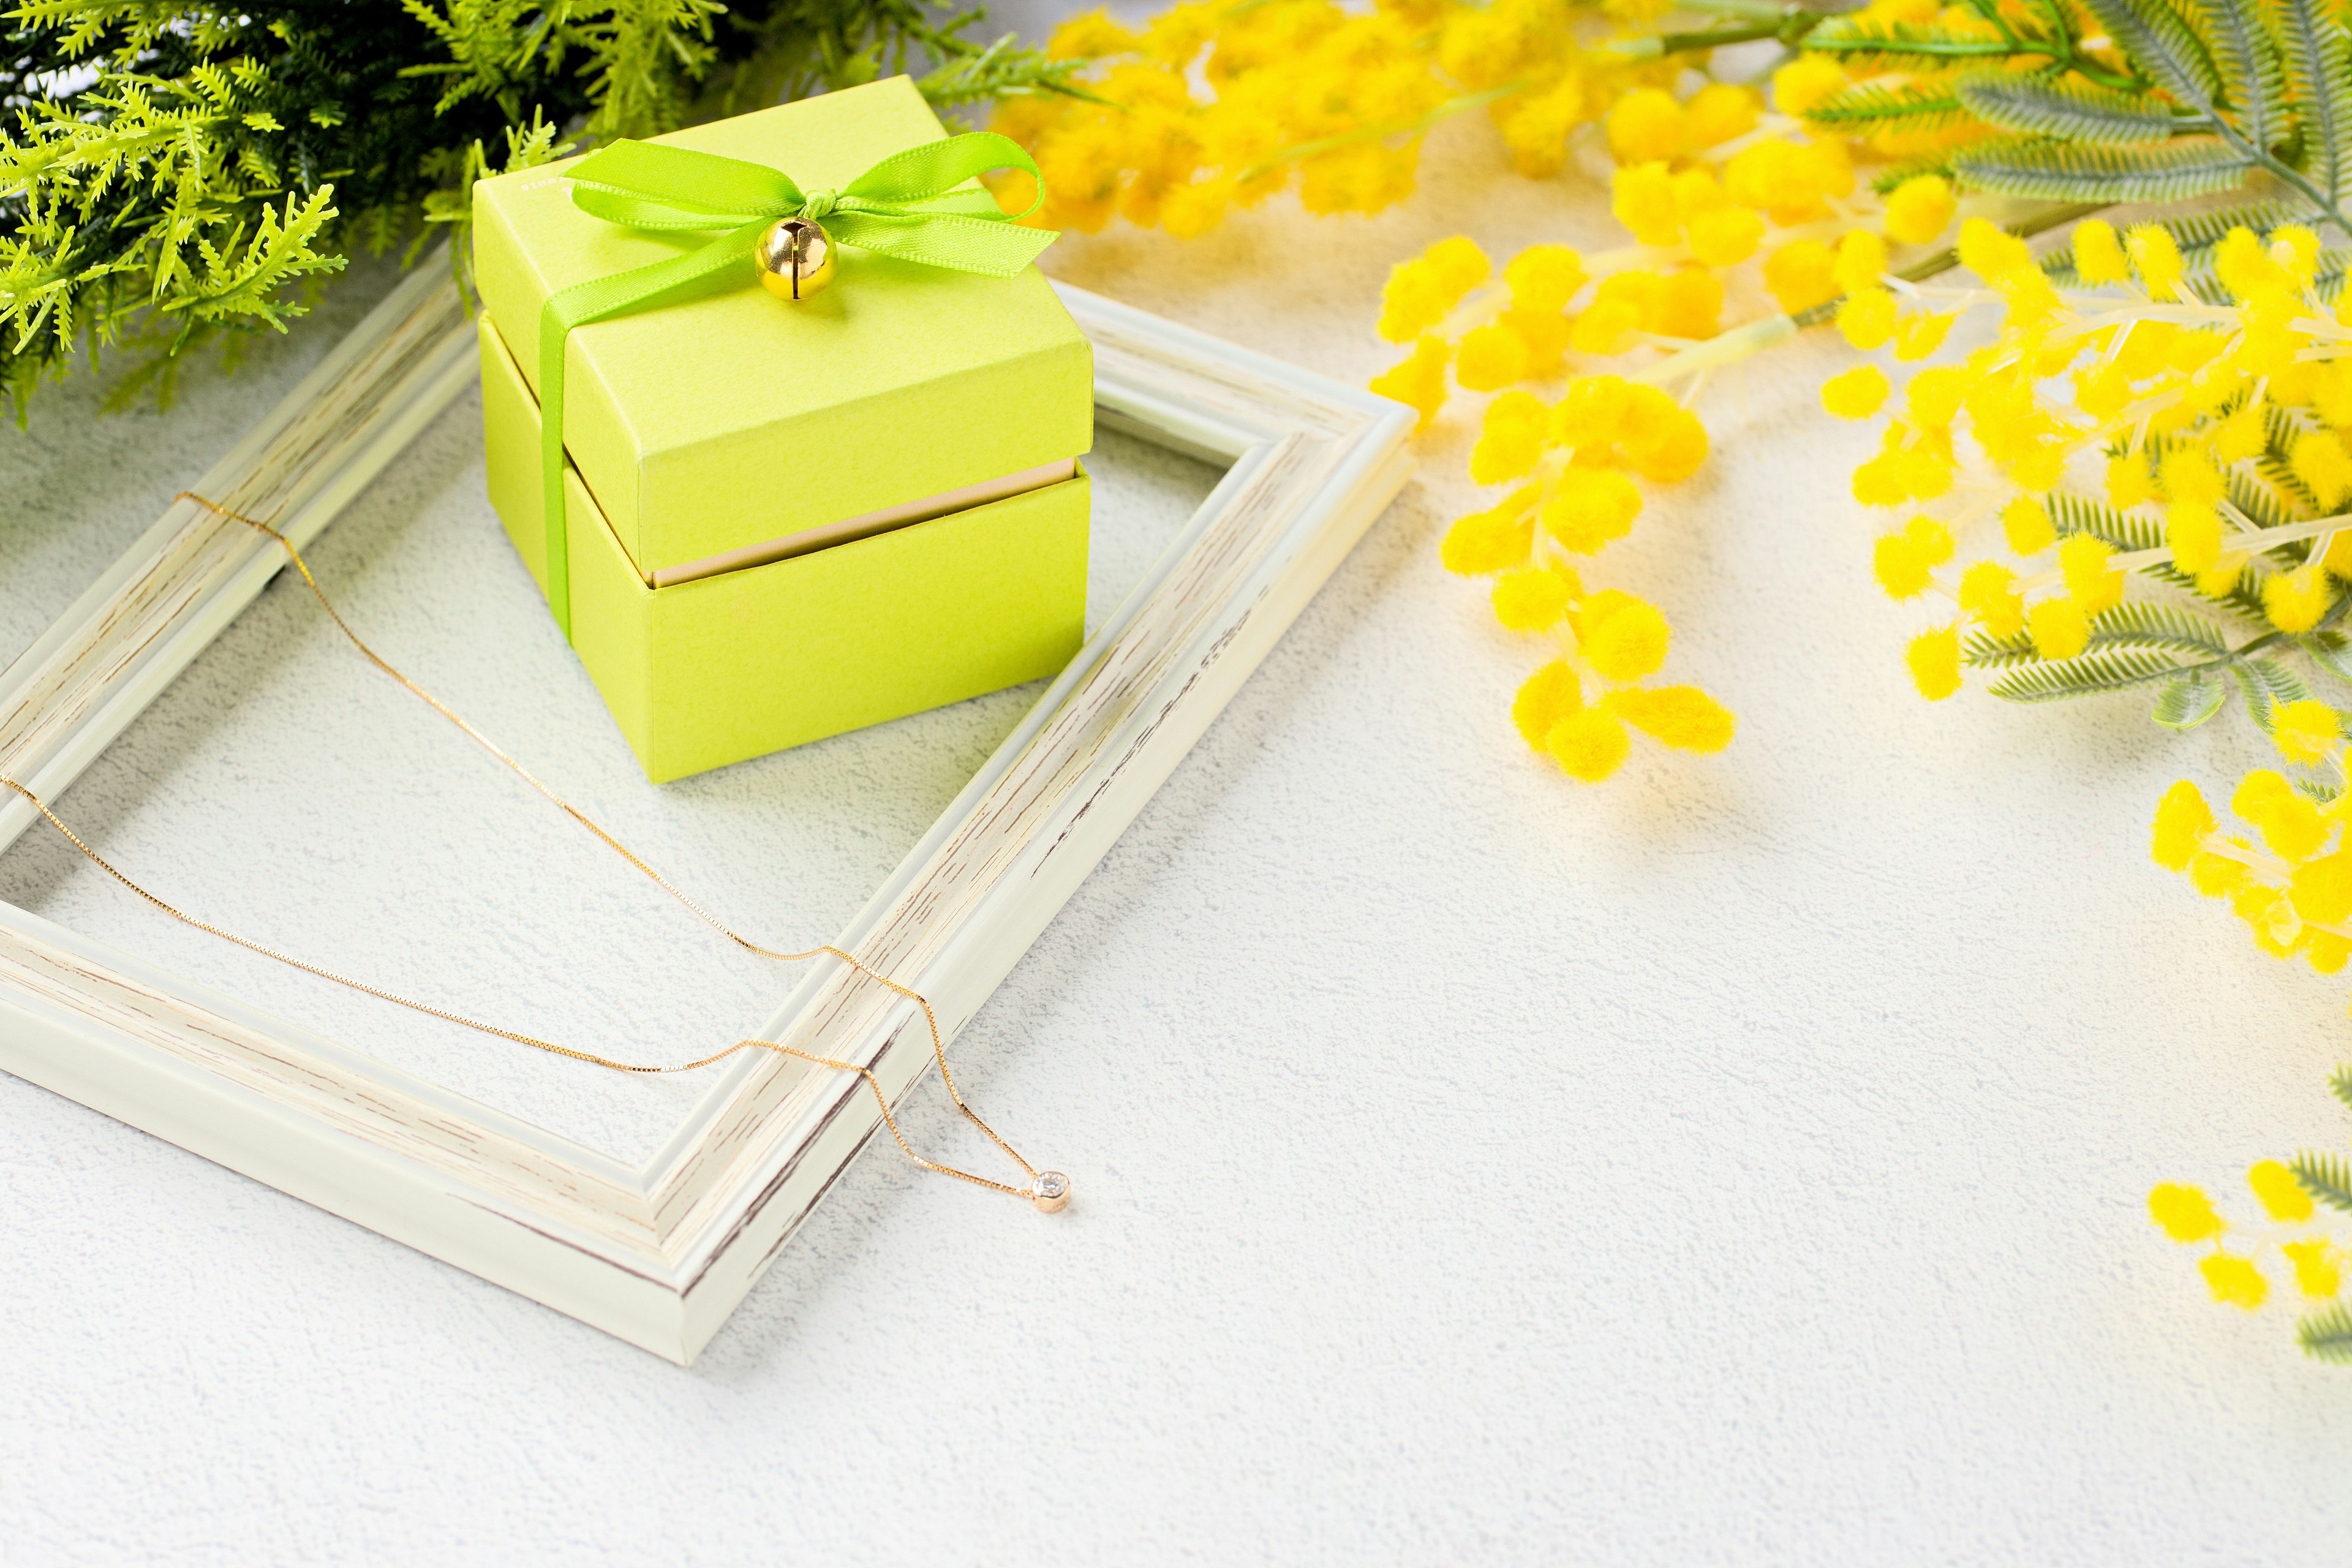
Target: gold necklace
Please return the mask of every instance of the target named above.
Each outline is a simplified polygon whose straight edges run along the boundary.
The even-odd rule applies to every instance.
[[[858,1073],[873,1093],[889,1131],[908,1158],[928,1170],[1027,1200],[1042,1212],[1057,1212],[1069,1203],[1072,1184],[1065,1173],[1034,1168],[965,1102],[949,1068],[935,1012],[926,997],[880,973],[837,947],[827,944],[799,952],[770,950],[725,925],[453,710],[381,658],[354,633],[323,592],[291,541],[271,524],[235,512],[191,491],[174,496],[267,534],[283,548],[309,589],[348,641],[372,664],[432,708],[544,798],[555,805],[707,925],[752,954],[789,963],[832,955],[859,974],[918,1005],[925,1018],[941,1078],[959,1111],[1027,1173],[1031,1184],[1024,1189],[941,1163],[917,1153],[905,1139],[877,1079],[868,1068],[765,1040],[745,1039],[698,1060],[669,1067],[628,1064],[505,1028],[391,992],[314,964],[214,925],[177,909],[119,870],[71,830],[39,796],[15,779],[0,773],[0,785],[22,796],[79,851],[121,886],[173,919],[304,973],[419,1013],[549,1053],[619,1072],[651,1075],[692,1071],[752,1047],[779,1052],[826,1068]]]

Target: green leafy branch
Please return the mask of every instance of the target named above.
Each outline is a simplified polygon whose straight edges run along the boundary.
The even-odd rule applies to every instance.
[[[2082,652],[2065,660],[2044,659],[2028,631],[2000,637],[1979,628],[1962,641],[1964,668],[2001,672],[1987,689],[2005,700],[2035,703],[2105,694],[2152,685],[2159,688],[2151,717],[2175,731],[2196,728],[2221,710],[2233,690],[2242,694],[2249,714],[2266,734],[2273,730],[2277,708],[2313,697],[2307,682],[2280,658],[2300,653],[2321,671],[2352,685],[2352,644],[2337,627],[2352,611],[2352,589],[2339,589],[2321,620],[2308,631],[2293,634],[2270,626],[2257,582],[2243,567],[2224,594],[2183,604],[2135,598],[2092,616]],[[2048,498],[2058,535],[2088,534],[2126,553],[2163,553],[2162,529],[2156,520],[2063,492]],[[2260,527],[2284,526],[2289,518],[2278,500],[2233,474],[2231,502]],[[2189,598],[2197,585],[2166,558],[2137,567],[2139,573]],[[2274,567],[2290,570],[2310,559],[2315,541],[2281,544],[2260,553]],[[2230,628],[2205,610],[2210,605],[2233,614],[2242,622],[2266,629],[2233,645]],[[2271,437],[2271,453],[2282,455],[2294,427],[2282,420]],[[2310,511],[2319,510],[2306,496],[2297,498]]]
[[[1846,133],[1973,126],[1983,134],[1900,173],[1944,172],[1966,188],[2039,200],[2093,204],[2177,202],[2239,188],[2258,174],[2270,176],[2298,195],[2290,216],[2352,232],[2343,207],[2352,184],[2352,39],[2323,0],[2083,0],[2082,11],[2060,0],[2035,0],[2029,20],[2011,17],[1991,0],[1969,0],[1979,24],[1969,28],[1832,18],[1805,38],[1807,51],[1913,75],[1903,86],[1856,85],[1808,111],[1809,120]],[[2105,31],[2106,47],[2095,49],[2082,26],[2085,16]]]
[[[2352,1213],[2352,1166],[2338,1155],[2305,1150],[2286,1163],[2300,1187],[2313,1200],[2340,1212]],[[2297,1337],[2301,1349],[2316,1359],[2341,1364],[2352,1364],[2352,1303],[2336,1302],[2305,1316],[2298,1324]],[[2339,1067],[2329,1079],[2330,1090],[2340,1102],[2352,1110],[2352,1068]]]
[[[115,349],[135,356],[124,390],[166,402],[187,356],[211,343],[233,361],[236,343],[297,317],[352,253],[451,231],[461,261],[472,182],[495,169],[530,167],[610,136],[652,136],[686,122],[929,67],[921,85],[943,107],[1032,91],[1066,91],[1077,63],[966,37],[983,16],[914,0],[342,0],[329,7],[311,0],[24,0],[0,16],[0,387],[21,424],[38,386]]]

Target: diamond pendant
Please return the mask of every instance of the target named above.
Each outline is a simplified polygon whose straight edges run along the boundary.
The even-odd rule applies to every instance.
[[[1066,1206],[1070,1199],[1071,1184],[1067,1175],[1055,1171],[1047,1171],[1037,1173],[1032,1203],[1039,1211],[1048,1213],[1056,1212]]]

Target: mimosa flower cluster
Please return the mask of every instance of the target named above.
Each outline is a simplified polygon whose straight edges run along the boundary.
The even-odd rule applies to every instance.
[[[1994,693],[2025,702],[2139,689],[2154,692],[2153,718],[2176,730],[2205,723],[2237,694],[2284,764],[2249,771],[2231,792],[2227,826],[2193,781],[2172,784],[2154,816],[2152,858],[2235,913],[2262,950],[2335,975],[2352,959],[2352,870],[2344,714],[2312,686],[2352,679],[2352,650],[2338,627],[2352,604],[2352,337],[2318,237],[2303,224],[2114,227],[2094,218],[2048,263],[1988,226],[1964,226],[1960,256],[1987,287],[1947,289],[1853,279],[1838,323],[1854,347],[1898,356],[1905,323],[1982,307],[2002,313],[1997,338],[1953,362],[1909,372],[1898,405],[1885,367],[1866,361],[1823,387],[1830,412],[1852,418],[1890,413],[1877,452],[1853,474],[1854,499],[1886,519],[1872,549],[1874,575],[1888,596],[1945,606],[1906,650],[1911,679],[1930,700],[1951,697],[1970,671],[1988,671]],[[2273,1272],[2306,1301],[2332,1300],[2341,1288],[2342,1238],[2310,1229],[2316,1204],[2352,1212],[2352,1180],[2331,1155],[2256,1164],[2249,1183],[2271,1227],[2236,1237],[2201,1190],[2168,1183],[2150,1194],[2152,1216],[2178,1242],[2212,1244],[2200,1268],[2214,1299],[2252,1310],[2272,1299]],[[2339,1306],[2305,1319],[2301,1340],[2315,1355],[2352,1360],[2352,1314]]]
[[[2273,713],[2273,737],[2289,761],[2326,763],[2328,776],[2291,778],[2275,769],[2255,769],[2240,780],[2229,807],[2252,834],[2224,832],[2194,782],[2176,782],[2158,804],[2151,850],[2158,866],[2185,874],[2200,895],[2224,901],[2249,928],[2258,947],[2276,957],[2302,957],[2322,974],[2341,973],[2352,950],[2352,846],[2341,842],[2340,830],[2352,802],[2343,790],[2345,763],[2336,709],[2305,697],[2278,705]]]
[[[1948,178],[1915,163],[1979,136],[1964,113],[1920,127],[1849,112],[1858,78],[1840,58],[1802,57],[1772,73],[1770,97],[1750,85],[1696,79],[1715,39],[1801,35],[1821,18],[1800,12],[1759,27],[1666,33],[1649,0],[1570,5],[1562,0],[1389,0],[1355,11],[1313,0],[1178,5],[1135,30],[1096,12],[1064,25],[1047,52],[1089,62],[1086,89],[1104,101],[1035,98],[1006,104],[995,123],[1036,151],[1049,193],[1040,221],[1090,230],[1117,216],[1187,237],[1293,185],[1310,212],[1374,212],[1411,193],[1421,136],[1452,112],[1486,106],[1522,174],[1561,171],[1579,127],[1595,125],[1612,164],[1611,207],[1633,243],[1590,258],[1558,245],[1530,247],[1500,272],[1470,239],[1448,239],[1392,270],[1378,329],[1411,353],[1372,384],[1433,422],[1454,390],[1491,395],[1472,478],[1511,487],[1496,507],[1456,524],[1444,557],[1453,570],[1495,577],[1495,611],[1505,626],[1559,647],[1523,689],[1515,714],[1529,743],[1582,781],[1610,777],[1631,750],[1629,728],[1681,749],[1714,751],[1731,738],[1732,717],[1696,687],[1644,688],[1663,664],[1671,632],[1657,607],[1609,588],[1587,594],[1579,564],[1628,531],[1644,502],[1638,480],[1672,483],[1704,460],[1706,436],[1690,409],[1709,369],[1785,336],[1789,312],[1818,311],[1841,296],[1853,262],[1839,247],[1858,233],[1877,247],[1931,245],[1952,223],[1958,198]],[[1937,22],[1933,0],[1877,0],[1837,24],[1864,37]],[[1601,418],[1572,432],[1558,410],[1623,395],[1623,427]],[[1722,333],[1727,302],[1774,303],[1743,333]],[[1935,347],[1933,327],[1907,326],[1906,342],[1920,353]],[[1754,5],[1703,5],[1753,22]],[[1866,185],[1856,161],[1894,169]]]
[[[2160,725],[2190,729],[2239,696],[2283,758],[2239,781],[2226,828],[2193,784],[2176,784],[2158,810],[2156,858],[2236,912],[2264,950],[2337,973],[2352,954],[2352,849],[2345,843],[2347,720],[2312,682],[2351,679],[2352,320],[2333,306],[2352,257],[2322,245],[2352,186],[2352,38],[2326,8],[2240,0],[2092,0],[2062,5],[1879,0],[1839,15],[1735,0],[1687,0],[1729,26],[1679,33],[1643,0],[1597,5],[1380,0],[1369,13],[1290,0],[1179,6],[1139,34],[1086,20],[1056,42],[1122,110],[1026,104],[1003,122],[1058,164],[1070,204],[1052,220],[1088,227],[1114,213],[1189,235],[1290,184],[1314,212],[1371,212],[1408,194],[1421,136],[1449,113],[1486,106],[1524,173],[1561,170],[1579,141],[1607,153],[1610,206],[1630,242],[1591,254],[1538,244],[1496,268],[1471,239],[1448,238],[1393,269],[1378,330],[1409,353],[1373,384],[1433,424],[1458,393],[1486,397],[1469,476],[1500,498],[1447,531],[1444,564],[1490,580],[1496,619],[1551,648],[1513,707],[1528,743],[1582,781],[1615,773],[1638,732],[1697,752],[1727,742],[1732,717],[1695,686],[1656,686],[1672,635],[1657,606],[1588,579],[1592,557],[1631,531],[1651,487],[1694,472],[1709,445],[1693,409],[1710,372],[1829,319],[1865,359],[1822,387],[1832,415],[1885,422],[1853,492],[1879,520],[1869,559],[1887,595],[1938,607],[1904,652],[1911,682],[1938,701],[1980,673],[1993,694],[2021,702],[2143,689]],[[2278,1276],[2314,1301],[2338,1294],[2344,1243],[2312,1227],[2317,1204],[2352,1212],[2352,1170],[2306,1156],[2256,1165],[2249,1180],[2273,1231],[2235,1233],[2195,1188],[2158,1187],[2150,1208],[2168,1235],[2212,1247],[2202,1270],[2217,1298],[2254,1307]],[[1956,253],[1978,283],[1937,286],[1963,191],[2047,205],[2011,209],[2027,234],[2127,202],[2146,211],[2240,187],[2266,177],[2271,204],[2119,228],[2095,216],[2047,261],[1989,221],[1961,224]],[[1717,43],[1770,37],[1800,54],[1757,86],[1710,78]],[[2304,1324],[2313,1353],[2352,1361],[2352,1307],[2334,1304]],[[2000,314],[1994,342],[1947,354],[1958,321],[1979,309]]]
[[[1206,232],[1228,214],[1292,188],[1310,213],[1378,212],[1412,193],[1422,137],[1450,114],[1486,106],[1523,173],[1544,176],[1561,167],[1570,131],[1603,113],[1627,84],[1671,78],[1675,67],[1597,47],[1622,30],[1617,4],[1555,0],[1381,0],[1362,10],[1316,0],[1175,5],[1134,32],[1097,10],[1063,24],[1047,47],[1051,58],[1088,62],[1081,96],[1009,99],[992,126],[1033,149],[1045,176],[1048,199],[1036,222],[1092,232],[1115,215],[1185,237]],[[1625,13],[1647,13],[1646,0],[1626,0]]]
[[[2091,219],[2051,269],[1989,225],[1964,227],[1960,253],[1990,290],[1903,289],[1913,304],[2000,308],[2000,336],[1955,363],[1913,372],[1875,455],[1853,474],[1854,498],[1887,520],[1873,548],[1874,572],[1887,595],[1947,606],[1906,651],[1911,679],[1930,700],[1952,696],[1969,670],[1994,671],[1993,692],[2022,701],[2150,688],[2158,721],[2179,730],[2206,722],[2236,692],[2290,765],[2326,764],[2327,775],[2293,780],[2270,768],[2248,773],[2231,803],[2263,844],[2221,833],[2200,790],[2185,780],[2166,795],[2157,819],[2155,858],[2233,907],[2265,949],[2336,973],[2352,950],[2336,928],[2352,916],[2352,857],[2329,848],[2347,805],[2338,710],[2314,697],[2307,678],[2352,678],[2342,621],[2352,572],[2352,331],[2320,294],[2318,240],[2307,226],[2231,227],[2185,255],[2172,232],[2149,225],[2123,233]],[[1822,395],[1832,413],[1864,418],[1891,405],[1891,382],[1868,362],[1830,381]],[[1854,292],[1838,317],[1850,342],[1874,349],[1902,331],[1893,292]],[[2060,291],[2053,274],[2084,286]]]
[[[1609,360],[1644,349],[1672,351],[1717,336],[1727,300],[1769,300],[1790,314],[1822,309],[1842,294],[1836,244],[1855,232],[1902,247],[1929,245],[1949,227],[1958,202],[1950,182],[1933,173],[1906,176],[1882,196],[1858,186],[1853,148],[1844,138],[1807,128],[1799,112],[1841,92],[1848,79],[1835,64],[1805,58],[1773,73],[1771,110],[1756,89],[1714,81],[1682,100],[1662,88],[1634,88],[1619,97],[1605,116],[1605,144],[1612,160],[1612,212],[1636,243],[1563,265],[1547,260],[1539,283],[1507,274],[1508,289],[1472,291],[1464,273],[1437,254],[1403,262],[1391,274],[1377,330],[1391,342],[1412,343],[1412,355],[1373,383],[1373,389],[1413,406],[1426,424],[1442,411],[1451,388],[1481,393],[1559,375],[1566,354]]]
[[[1558,651],[1522,685],[1513,715],[1528,744],[1583,783],[1612,776],[1631,751],[1631,730],[1675,749],[1713,752],[1732,739],[1733,716],[1696,686],[1643,687],[1663,666],[1672,631],[1657,606],[1610,587],[1586,591],[1587,560],[1628,532],[1645,504],[1641,483],[1672,483],[1693,473],[1706,457],[1707,435],[1690,407],[1712,371],[1792,331],[1790,315],[1838,298],[1865,247],[1874,284],[1888,245],[1930,243],[1951,224],[1957,197],[1939,175],[1907,176],[1884,201],[1858,188],[1851,149],[1837,137],[1811,134],[1750,87],[1708,82],[1683,100],[1654,87],[1626,91],[1606,115],[1613,212],[1637,243],[1590,258],[1558,244],[1525,248],[1495,277],[1489,258],[1468,238],[1448,238],[1391,270],[1378,331],[1412,352],[1371,387],[1414,407],[1425,426],[1440,415],[1454,390],[1491,394],[1470,464],[1473,482],[1509,489],[1496,506],[1455,522],[1444,545],[1444,564],[1460,574],[1494,576],[1493,610],[1503,626],[1548,642]],[[1780,68],[1772,80],[1775,103],[1803,107],[1843,89],[1848,79],[1835,64],[1806,60]],[[1721,318],[1730,291],[1774,299],[1784,310],[1726,334]],[[1932,350],[1931,329],[1906,326],[1909,341]],[[1538,392],[1557,385],[1565,395],[1549,403]]]
[[[2321,1224],[2315,1192],[2336,1211],[2352,1206],[2352,1169],[2333,1154],[2304,1154],[2290,1164],[2269,1159],[2252,1165],[2246,1181],[2265,1224],[2232,1226],[2200,1187],[2180,1184],[2160,1184],[2148,1194],[2150,1218],[2173,1242],[2202,1247],[2199,1269],[2214,1300],[2252,1312],[2273,1300],[2274,1281],[2287,1292],[2278,1297],[2316,1308],[2300,1324],[2299,1337],[2305,1350],[2329,1361],[2352,1361],[2352,1312],[2339,1300],[2347,1255],[2345,1231]],[[2335,1081],[2337,1093],[2352,1104],[2352,1079],[2339,1072]]]
[[[1921,694],[1940,700],[1960,689],[1963,668],[1997,671],[1996,694],[2029,700],[2145,686],[2160,688],[2158,718],[2179,728],[2203,721],[2238,685],[2262,724],[2305,694],[2283,656],[2299,651],[2333,659],[2341,572],[2352,571],[2352,539],[2340,544],[2333,513],[2352,491],[2352,458],[2337,426],[2352,422],[2352,366],[2336,363],[2352,333],[2314,293],[2320,242],[2307,226],[2232,227],[2203,247],[2221,299],[2210,302],[2186,287],[2186,260],[2172,233],[2150,224],[2122,234],[2095,218],[2079,226],[2064,273],[2104,294],[2059,290],[2023,243],[1979,221],[1963,226],[1960,258],[1990,287],[1968,290],[1900,284],[1856,287],[1839,308],[1838,326],[1854,347],[1910,358],[1917,342],[1942,338],[1954,310],[1989,305],[2004,313],[1999,338],[1956,362],[1911,373],[1876,454],[1853,474],[1854,499],[1888,519],[1873,549],[1876,580],[1890,597],[1945,602],[1954,613],[1912,640],[1907,663]],[[1868,417],[1890,406],[1893,385],[1881,365],[1866,362],[1825,384],[1823,405],[1844,418]],[[1881,259],[1856,236],[1840,250],[1853,282]]]
[[[1528,743],[1580,782],[1597,782],[1613,774],[1630,753],[1632,730],[1676,749],[1710,753],[1729,743],[1735,726],[1730,712],[1696,686],[1644,686],[1665,662],[1672,630],[1655,605],[1613,588],[1587,589],[1579,563],[1626,535],[1644,505],[1639,479],[1668,484],[1694,473],[1708,454],[1707,434],[1695,416],[1654,385],[1606,374],[1575,378],[1555,404],[1514,387],[1491,401],[1469,467],[1475,483],[1511,487],[1497,505],[1453,523],[1441,554],[1449,571],[1494,577],[1492,608],[1504,627],[1549,642],[1556,654],[1523,683],[1513,707],[1514,721]],[[1506,270],[1511,314],[1559,322],[1560,338],[1569,334],[1563,307],[1585,282],[1580,261],[1567,247],[1546,246],[1524,250]],[[1472,241],[1459,237],[1443,242],[1399,272],[1408,279],[1436,274],[1441,293],[1457,294],[1484,281],[1491,263]]]

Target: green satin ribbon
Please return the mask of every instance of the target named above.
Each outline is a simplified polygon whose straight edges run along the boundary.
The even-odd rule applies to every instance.
[[[563,289],[549,299],[541,310],[539,342],[547,597],[568,640],[571,629],[563,471],[564,347],[572,329],[648,304],[731,268],[746,285],[756,278],[753,250],[761,234],[780,218],[795,217],[822,222],[835,243],[934,267],[1000,278],[1014,277],[1057,237],[1054,232],[1019,225],[1044,201],[1043,178],[1034,161],[1013,141],[994,132],[972,132],[921,145],[879,162],[840,190],[803,192],[783,173],[767,166],[679,147],[623,140],[593,153],[569,172],[574,205],[606,221],[648,231],[724,231],[703,247],[677,257]],[[953,189],[980,173],[1014,167],[1037,177],[1037,197],[1022,215],[1005,215],[986,191]]]

